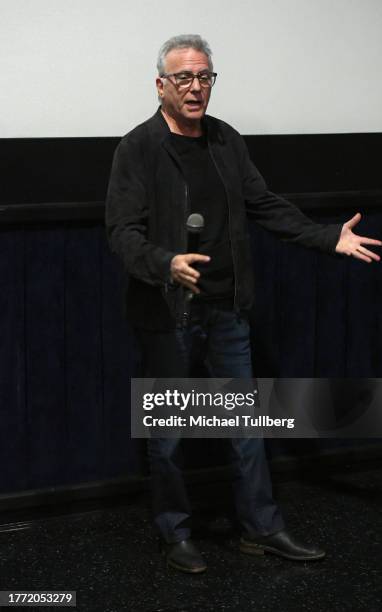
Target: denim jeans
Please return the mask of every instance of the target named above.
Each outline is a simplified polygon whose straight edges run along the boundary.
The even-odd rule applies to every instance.
[[[232,309],[218,303],[199,302],[191,303],[189,327],[162,332],[136,330],[143,349],[145,377],[154,378],[185,378],[194,375],[198,365],[202,360],[213,378],[252,378],[252,370],[248,319],[237,315]],[[283,528],[284,524],[280,511],[272,497],[272,487],[263,440],[256,438],[231,439],[230,444],[234,494],[237,517],[244,532],[248,534],[271,534]],[[147,443],[150,463],[152,500],[155,521],[165,542],[176,542],[190,537],[190,527],[191,509],[183,478],[179,439],[150,438]]]

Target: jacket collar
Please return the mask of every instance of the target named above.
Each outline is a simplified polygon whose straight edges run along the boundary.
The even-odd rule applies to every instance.
[[[155,114],[149,119],[148,124],[150,128],[150,131],[153,136],[157,138],[161,141],[165,140],[171,133],[167,123],[164,118],[161,111],[161,106],[159,106]]]

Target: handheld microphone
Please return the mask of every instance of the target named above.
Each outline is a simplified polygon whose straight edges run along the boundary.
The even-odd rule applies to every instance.
[[[199,249],[200,235],[204,227],[204,218],[201,214],[197,213],[193,213],[188,216],[186,223],[186,226],[188,234],[188,244],[187,253],[198,253]],[[194,294],[191,290],[187,290],[186,295],[186,300],[191,301],[194,295]]]
[[[191,213],[187,219],[186,224],[188,235],[188,252],[193,253],[198,252],[199,248],[200,235],[204,227],[204,218],[201,214],[197,213]]]

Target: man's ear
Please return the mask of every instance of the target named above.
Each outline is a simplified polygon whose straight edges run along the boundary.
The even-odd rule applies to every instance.
[[[164,87],[163,80],[159,77],[157,77],[156,80],[156,85],[158,93],[159,98],[163,98],[163,85]]]

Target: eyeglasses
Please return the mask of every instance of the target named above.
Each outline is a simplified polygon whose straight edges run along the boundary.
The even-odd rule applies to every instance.
[[[180,89],[188,89],[192,84],[195,78],[197,78],[201,87],[206,88],[211,88],[214,84],[216,80],[217,73],[206,71],[208,72],[202,72],[195,74],[191,72],[185,71],[180,73],[164,74],[160,75],[160,78],[167,78],[174,77],[175,85]]]

